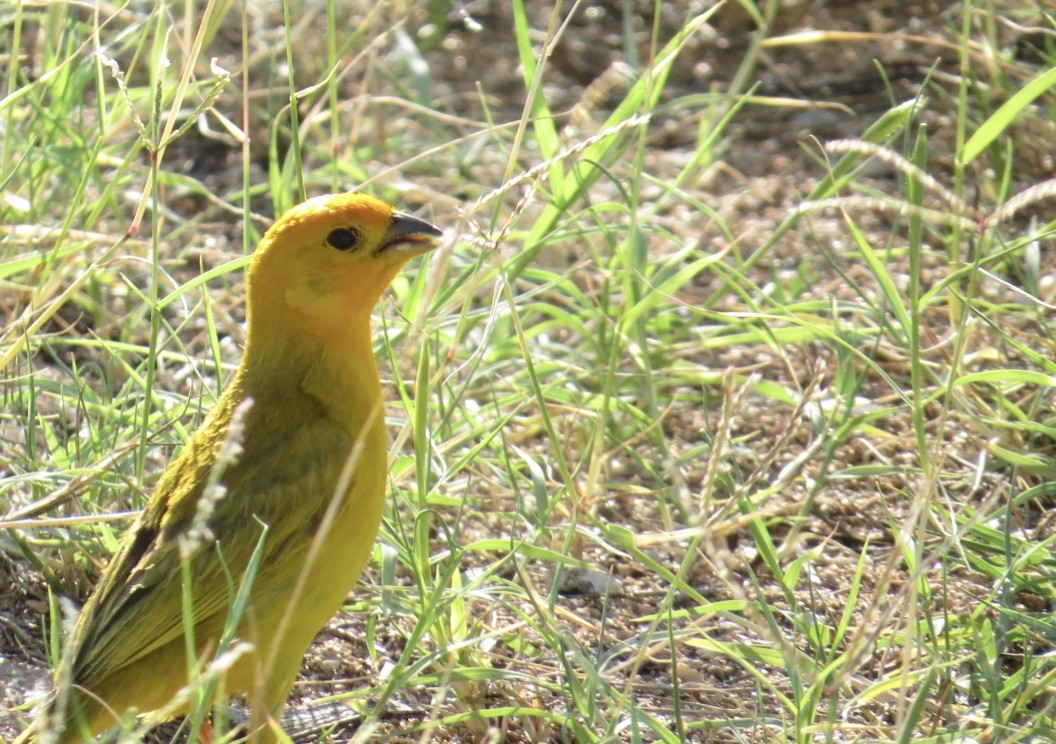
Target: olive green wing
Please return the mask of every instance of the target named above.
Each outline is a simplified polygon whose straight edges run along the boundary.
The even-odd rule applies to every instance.
[[[317,520],[332,497],[338,474],[351,445],[340,445],[351,438],[337,434],[324,419],[313,425],[300,426],[288,437],[281,437],[282,452],[268,452],[252,431],[247,431],[246,451],[257,453],[250,461],[234,463],[217,479],[212,471],[222,442],[217,441],[219,427],[202,427],[168,468],[143,513],[106,570],[97,589],[85,606],[73,636],[73,680],[87,687],[160,648],[184,637],[183,571],[181,567],[181,540],[187,540],[211,476],[223,489],[203,522],[208,531],[193,538],[198,541],[186,573],[191,579],[191,623],[196,627],[223,628],[231,600],[267,525],[259,571],[253,582],[254,592],[265,590],[283,563],[300,560],[309,545]]]

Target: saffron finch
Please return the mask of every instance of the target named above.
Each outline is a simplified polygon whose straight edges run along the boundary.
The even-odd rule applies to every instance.
[[[257,725],[280,712],[310,641],[343,602],[368,559],[381,520],[387,479],[387,448],[381,388],[372,348],[369,314],[385,289],[405,262],[436,247],[440,230],[365,194],[346,194],[313,198],[289,210],[264,234],[247,270],[247,339],[240,367],[213,410],[168,467],[143,512],[127,534],[79,616],[56,674],[56,688],[72,685],[64,705],[55,696],[22,740],[43,736],[63,744],[109,729],[131,710],[145,713],[172,706],[171,701],[188,683],[188,619],[198,660],[206,663],[216,654],[225,626],[235,629],[232,648],[243,649],[223,674],[223,690],[249,697]],[[257,566],[237,626],[229,621],[232,602],[251,565]],[[185,609],[184,588],[189,588],[189,614]]]

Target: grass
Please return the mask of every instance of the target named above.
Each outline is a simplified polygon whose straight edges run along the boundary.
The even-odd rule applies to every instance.
[[[671,15],[643,2],[570,9],[518,2],[459,19],[449,3],[270,5],[206,3],[100,6],[14,3],[0,10],[5,77],[0,84],[0,504],[9,594],[1,603],[0,660],[45,668],[60,646],[60,596],[83,598],[171,456],[210,409],[238,360],[244,314],[241,269],[270,217],[310,194],[362,188],[442,224],[453,238],[425,267],[407,272],[377,310],[377,350],[389,396],[392,501],[370,569],[307,659],[293,705],[348,704],[358,713],[356,736],[427,741],[1021,741],[1056,737],[1052,707],[1054,423],[1052,200],[1054,17],[1028,2],[954,4],[917,22],[890,15],[867,37],[835,8],[815,3],[811,33],[775,1],[742,1]],[[12,678],[5,732],[17,732],[28,679]]]

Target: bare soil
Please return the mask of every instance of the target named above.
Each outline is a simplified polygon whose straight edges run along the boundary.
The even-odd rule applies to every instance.
[[[751,79],[755,95],[781,101],[742,108],[722,137],[721,160],[691,188],[725,219],[745,255],[766,240],[825,173],[818,142],[858,136],[887,109],[926,90],[931,103],[926,110],[937,173],[950,172],[957,59],[952,40],[960,22],[960,2],[853,2],[804,0],[784,3],[770,38],[817,30],[869,34],[855,37],[834,35],[830,41],[767,47]],[[795,528],[776,526],[775,538],[789,537],[786,554],[820,553],[801,605],[826,615],[830,626],[844,609],[861,552],[868,554],[862,592],[883,592],[852,624],[862,629],[888,622],[912,578],[892,555],[891,525],[907,517],[906,481],[891,474],[830,482],[814,494],[798,479],[764,506],[772,515],[796,514],[806,499],[814,499],[808,517]],[[457,5],[472,22],[455,17],[438,48],[426,54],[438,101],[451,113],[478,119],[481,90],[496,121],[515,121],[522,112],[524,95],[507,3],[482,0]],[[675,176],[693,154],[703,109],[686,103],[688,94],[725,90],[753,40],[753,25],[734,2],[729,4],[690,42],[672,74],[665,100],[650,126],[647,171],[659,180]],[[654,575],[600,542],[582,544],[580,555],[599,569],[600,575],[575,576],[562,590],[559,622],[586,647],[610,648],[633,640],[665,591],[653,584]],[[0,712],[0,734],[14,735],[26,714],[11,709],[48,676],[40,624],[48,597],[29,564],[7,561],[0,565],[8,591],[0,592],[0,677],[6,680]],[[625,56],[623,1],[581,5],[549,62],[545,86],[554,111],[569,110],[582,101],[585,89]],[[304,709],[308,701],[376,678],[385,661],[402,653],[401,617],[375,631],[382,641],[374,664],[362,643],[370,614],[340,614],[319,637],[304,667],[290,707]],[[814,298],[841,298],[851,281],[870,287],[873,278],[847,250],[846,226],[839,213],[820,212],[787,236],[752,269],[758,287],[809,258]],[[676,669],[686,720],[723,720],[778,708],[746,671],[705,649],[681,647]],[[730,431],[737,455],[733,466],[748,472],[763,463],[762,480],[772,480],[813,441],[811,422],[760,396],[746,395]],[[767,381],[801,391],[817,379],[824,388],[839,362],[826,349],[754,345],[711,350],[672,349],[673,363],[762,375]],[[701,547],[687,583],[708,599],[754,599],[750,568],[768,601],[785,606],[786,599],[752,548],[742,526],[732,520],[715,531],[722,538]],[[723,400],[717,391],[709,400],[673,381],[666,393],[674,403],[662,421],[674,470],[664,487],[699,493],[706,462],[689,456],[721,418]],[[643,535],[662,531],[665,519],[655,501],[641,497],[659,484],[624,452],[614,455],[605,502],[594,506],[597,516]],[[1004,472],[990,471],[977,482],[973,470],[982,443],[968,421],[947,429],[946,471],[953,497],[984,503],[1000,491]],[[912,422],[900,415],[874,423],[886,436],[875,441],[851,440],[836,451],[829,472],[869,464],[913,465]],[[671,717],[671,658],[663,645],[614,666],[612,684],[633,683],[639,702],[652,696],[658,717]],[[648,59],[650,35],[669,38],[702,2],[665,3],[655,26],[650,2],[638,1],[631,21],[639,59]],[[239,183],[240,165],[230,150],[188,148],[187,170],[208,184]],[[724,247],[725,239],[702,217],[677,204],[658,218],[669,231],[708,250]],[[972,607],[991,590],[989,580],[966,573],[933,576],[951,609]],[[685,291],[689,305],[719,294],[716,310],[742,306],[717,277],[705,276]],[[510,526],[480,510],[463,518],[464,541],[507,533]],[[438,174],[420,179],[423,202],[437,194],[449,205],[480,196],[471,186],[460,194]],[[878,733],[894,721],[889,703],[882,700],[856,709],[861,733]],[[1013,171],[1024,179],[1013,192],[1056,173],[1052,155],[1027,156]],[[410,741],[415,715],[397,707],[376,735]],[[899,173],[879,162],[862,178],[880,193],[899,193]],[[559,741],[560,732],[541,730],[522,720],[504,731],[506,741]],[[862,384],[863,405],[887,406],[893,393],[885,380],[873,376]],[[488,605],[471,609],[496,626],[517,622],[516,608]],[[858,223],[882,244],[891,216],[857,213]],[[741,731],[736,735],[710,732],[699,741],[767,741],[770,731]],[[657,544],[652,553],[661,564],[677,570],[684,546]],[[734,641],[752,633],[731,621],[708,628],[709,637]],[[475,741],[480,732],[454,727],[435,736],[432,741]],[[504,163],[494,162],[495,171],[474,173],[481,192],[498,185]],[[923,269],[922,284],[932,286],[946,266],[938,257]],[[865,675],[898,661],[878,652],[859,670]],[[549,2],[532,4],[534,28],[546,30]],[[534,433],[518,445],[546,457],[546,442]],[[549,586],[551,574],[529,572],[509,578]],[[408,710],[432,710],[425,692],[420,700],[402,699]],[[481,689],[481,694],[517,701],[519,691]],[[904,379],[905,359],[890,358],[887,372]],[[935,338],[947,330],[944,316],[927,318]],[[592,118],[599,121],[616,96],[597,102]],[[820,468],[820,453],[799,467],[809,475]],[[208,224],[214,236],[225,228],[219,212]],[[194,199],[179,207],[189,212],[210,207]],[[241,230],[229,219],[228,234],[234,245]],[[363,585],[378,585],[377,573],[367,572]],[[1028,528],[1048,529],[1037,513]],[[468,704],[446,700],[446,712]],[[496,665],[520,663],[513,657],[494,660]],[[1019,32],[1003,29],[1011,44]]]

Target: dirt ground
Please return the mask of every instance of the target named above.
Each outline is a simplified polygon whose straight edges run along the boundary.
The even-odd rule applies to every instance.
[[[721,160],[695,186],[729,226],[746,253],[766,240],[826,172],[819,162],[819,142],[856,137],[894,104],[921,94],[930,75],[928,121],[938,172],[951,172],[953,101],[943,102],[939,90],[954,91],[959,60],[950,41],[960,24],[960,2],[854,2],[799,0],[784,3],[769,37],[788,37],[810,29],[863,34],[818,43],[768,46],[752,76],[756,96],[774,98],[775,104],[745,106],[727,128],[721,144]],[[867,477],[831,484],[816,495],[810,518],[789,550],[823,550],[828,556],[814,579],[814,604],[840,613],[863,545],[871,542],[864,591],[905,585],[910,576],[890,577],[890,522],[899,520],[904,504],[883,496],[906,485]],[[523,84],[517,71],[511,17],[506,3],[481,0],[461,4],[442,45],[427,55],[432,76],[450,113],[478,117],[474,102],[478,85],[490,97],[496,120],[516,120],[523,105]],[[0,580],[10,589],[0,593],[0,678],[6,681],[0,701],[0,735],[13,736],[25,714],[11,711],[48,677],[40,626],[47,603],[44,585],[24,562],[0,560]],[[563,112],[581,101],[584,89],[617,62],[625,61],[623,1],[581,5],[552,57],[546,83],[552,107]],[[630,638],[636,633],[631,619],[648,614],[658,595],[649,578],[595,546],[587,546],[583,557],[610,570],[610,577],[574,576],[563,597],[570,628],[587,641],[604,616],[611,639]],[[753,39],[751,22],[732,2],[692,40],[673,71],[665,98],[676,103],[691,93],[726,89]],[[304,700],[355,685],[375,672],[361,661],[364,614],[336,617],[312,649],[290,707],[304,707]],[[758,704],[758,683],[735,665],[703,651],[683,661],[684,716],[752,715]],[[771,382],[801,389],[836,363],[811,348],[768,349],[756,346],[687,353],[683,360],[716,369],[758,371]],[[809,420],[789,421],[789,409],[776,409],[760,398],[747,398],[731,436],[746,438],[745,468],[778,450],[769,472],[777,473],[811,442]],[[648,169],[653,176],[675,175],[693,153],[702,111],[683,102],[660,109],[650,125]],[[846,227],[839,213],[818,212],[805,228],[793,229],[754,269],[759,287],[775,272],[793,271],[804,256],[818,252],[818,245],[846,241]],[[754,591],[742,569],[756,558],[734,530],[719,548],[703,551],[690,584],[711,599],[738,598],[727,586],[718,587],[708,578],[718,571],[732,571],[747,597]],[[909,419],[893,418],[875,423],[890,436],[882,443],[854,441],[837,450],[835,468],[898,460],[913,447]],[[718,397],[710,407],[679,407],[662,422],[678,457],[698,446],[722,407]],[[652,487],[629,473],[624,494],[615,494],[601,512],[646,534],[660,521],[649,505],[634,497],[634,487]],[[830,266],[818,270],[814,296],[839,297],[849,279],[870,283],[866,269],[834,252]],[[655,683],[657,711],[670,708],[663,653],[636,667],[638,694]],[[240,177],[240,166],[229,151],[187,163],[206,184]],[[698,241],[704,251],[723,242],[717,233],[692,234],[697,222],[680,207],[657,217],[673,232]],[[969,434],[949,439],[949,464],[970,482],[980,443]],[[706,4],[684,0],[663,4],[658,36],[665,40]],[[1025,154],[1014,191],[1056,174],[1052,156]],[[636,2],[633,20],[640,59],[648,58],[652,3]],[[941,577],[949,586],[948,601],[972,604],[981,593],[970,575]],[[894,169],[878,162],[864,179],[880,193],[897,193],[900,178]],[[767,509],[793,511],[807,496],[801,484],[775,496]],[[719,279],[688,286],[684,299],[691,303],[725,291]],[[678,475],[685,488],[700,488],[704,463],[688,461]],[[466,524],[466,539],[500,533],[504,527],[482,518]],[[381,655],[398,655],[402,641],[396,630],[381,630]],[[861,394],[881,406],[891,391],[879,380],[864,385]],[[880,213],[858,215],[862,226],[883,235],[887,218]],[[712,628],[710,636],[736,638],[744,630],[733,624]],[[889,712],[879,704],[862,717],[880,728]],[[678,566],[677,554],[658,544],[655,554],[661,563]],[[533,18],[544,29],[549,3],[538,3]],[[989,474],[977,498],[986,499],[998,485]],[[610,589],[615,580],[620,590],[604,602],[596,582]],[[531,741],[530,730],[510,732],[509,741]],[[924,267],[924,282],[934,278],[938,264]],[[735,741],[735,735],[714,735],[701,741]],[[1010,26],[1003,31],[1012,44],[1020,32]],[[764,586],[763,591],[780,599],[778,586]],[[410,710],[430,700],[403,700]],[[375,584],[380,578],[369,571],[362,581]],[[716,307],[738,305],[733,295]],[[388,725],[399,731],[401,712]],[[429,189],[444,191],[440,177]],[[751,742],[759,732],[738,733]]]

